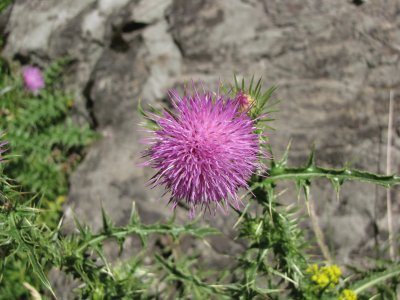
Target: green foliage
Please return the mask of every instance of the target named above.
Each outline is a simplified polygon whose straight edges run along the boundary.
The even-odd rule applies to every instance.
[[[188,234],[200,239],[211,234],[219,234],[217,230],[208,227],[198,228],[192,223],[177,227],[174,223],[145,225],[141,222],[134,206],[128,224],[121,227],[116,227],[104,212],[103,217],[103,227],[100,232],[94,233],[87,227],[82,225],[76,219],[77,234],[63,236],[59,227],[52,229],[39,221],[39,216],[43,211],[32,207],[30,203],[20,203],[19,194],[15,193],[3,204],[0,216],[0,242],[2,257],[1,266],[4,283],[4,271],[10,259],[17,262],[27,259],[29,263],[28,270],[32,271],[38,281],[54,295],[52,288],[46,274],[49,265],[63,271],[68,275],[82,283],[77,292],[81,299],[142,299],[146,293],[149,298],[152,292],[149,286],[156,278],[151,274],[156,270],[144,265],[142,259],[148,245],[149,236],[157,234],[169,235],[172,239],[177,240],[183,236]],[[118,266],[111,266],[103,249],[105,242],[111,240],[115,241],[122,247],[127,237],[137,235],[142,242],[143,250],[139,251],[134,258]],[[1,291],[0,298],[4,298],[22,295],[10,290],[6,285]],[[6,181],[3,186],[7,186]]]
[[[358,279],[357,281],[352,282],[349,286],[355,293],[363,295],[362,299],[367,299],[373,297],[376,299],[398,299],[397,292],[400,281],[400,264],[397,262],[377,260],[375,265],[372,269],[362,270],[357,268],[351,267],[350,268]]]
[[[277,203],[272,186],[262,190],[258,188],[254,188],[254,193],[258,201],[262,208],[262,213],[252,215],[245,210],[243,213],[239,212],[240,216],[238,223],[240,226],[240,232],[239,237],[244,238],[250,242],[247,249],[240,259],[239,269],[246,270],[242,279],[241,293],[253,298],[255,295],[266,296],[271,293],[275,293],[280,290],[280,286],[271,282],[266,286],[257,286],[261,278],[265,279],[260,281],[263,282],[267,278],[276,277],[287,283],[290,288],[294,292],[299,286],[303,275],[303,271],[306,266],[306,259],[304,252],[306,245],[302,232],[299,228],[296,216],[296,210],[292,208],[284,208]]]
[[[0,91],[2,98],[0,105],[0,128],[6,132],[12,154],[16,155],[5,168],[5,172],[8,176],[17,180],[21,185],[23,190],[39,194],[43,197],[43,201],[53,201],[59,196],[66,195],[68,175],[80,160],[82,151],[96,136],[88,126],[77,127],[68,116],[68,112],[73,102],[72,98],[57,89],[55,79],[59,78],[61,70],[67,61],[63,60],[48,68],[44,75],[47,87],[36,96],[23,89],[20,74],[16,75],[2,73],[0,80]]]
[[[13,1],[14,0],[0,0],[0,12],[1,12],[9,6]]]
[[[73,103],[71,97],[62,92],[59,78],[68,60],[62,59],[48,68],[44,74],[46,86],[38,95],[34,95],[24,88],[20,72],[11,72],[9,66],[3,61],[0,70],[0,131],[6,133],[4,138],[9,142],[8,163],[3,165],[2,172],[14,180],[13,184],[18,186],[18,190],[23,191],[18,197],[19,201],[30,201],[33,209],[40,201],[42,209],[47,211],[36,222],[39,227],[46,226],[50,228],[55,228],[59,220],[68,185],[68,176],[80,160],[83,154],[84,147],[94,140],[97,135],[87,126],[80,127],[74,124],[68,115],[70,107]],[[15,241],[20,237],[20,242],[26,241],[26,237],[31,237],[36,239],[25,244],[20,243],[15,250],[19,255],[9,257],[6,264],[1,265],[3,278],[0,287],[0,299],[5,295],[24,295],[28,291],[21,286],[24,281],[34,286],[40,286],[40,280],[49,288],[49,284],[44,281],[48,269],[44,268],[40,276],[33,276],[30,272],[26,272],[27,265],[38,266],[29,245],[34,245],[41,232],[36,230],[35,225],[31,228],[26,224],[35,224],[26,214],[22,219],[18,211],[8,214],[5,223],[12,227],[7,228]]]

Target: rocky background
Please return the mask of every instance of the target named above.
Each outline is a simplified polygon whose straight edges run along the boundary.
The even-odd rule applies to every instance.
[[[385,172],[389,90],[394,91],[395,101],[400,98],[400,2],[396,0],[351,1],[346,0],[120,0],[18,0],[0,19],[0,29],[8,36],[2,53],[9,59],[23,64],[33,63],[43,67],[61,57],[68,56],[74,60],[66,74],[66,86],[76,99],[73,112],[76,122],[89,122],[103,137],[89,149],[88,154],[71,179],[71,187],[65,214],[70,217],[72,208],[79,218],[97,228],[101,226],[100,209],[101,203],[118,224],[125,224],[134,200],[145,222],[154,222],[167,219],[172,213],[165,200],[161,199],[162,189],[150,190],[144,186],[153,171],[138,166],[143,148],[138,142],[144,135],[139,129],[140,118],[137,112],[138,98],[145,104],[157,104],[167,101],[166,91],[192,79],[201,80],[213,87],[221,80],[230,83],[234,72],[240,77],[262,76],[266,86],[276,84],[279,88],[275,97],[282,100],[274,125],[271,141],[276,157],[280,156],[290,139],[292,139],[291,164],[300,164],[307,156],[312,144],[316,144],[318,163],[325,166],[341,166],[348,161],[353,167]],[[337,259],[346,262],[373,250],[376,233],[381,241],[387,239],[385,190],[364,184],[345,183],[338,202],[330,182],[318,181],[312,186],[313,198],[321,227]],[[235,216],[205,216],[202,222],[218,225],[227,235],[212,241],[211,258],[228,253],[240,246],[229,241]],[[399,173],[400,145],[400,106],[395,103],[392,171]],[[295,189],[292,185],[284,196],[287,201],[296,202]],[[399,214],[398,190],[393,190],[394,213]],[[187,211],[178,207],[178,221],[187,222]]]

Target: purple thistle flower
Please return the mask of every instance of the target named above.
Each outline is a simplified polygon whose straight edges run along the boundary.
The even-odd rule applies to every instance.
[[[23,75],[22,73],[24,84],[27,90],[31,91],[34,94],[38,94],[39,91],[45,87],[45,84],[42,73],[39,68],[32,66],[28,66],[23,69]]]
[[[148,117],[157,123],[160,129],[153,131],[154,137],[149,140],[150,147],[144,154],[150,158],[145,164],[154,168],[157,172],[150,181],[153,186],[160,185],[165,185],[166,189],[171,192],[171,199],[174,209],[179,201],[186,201],[190,208],[190,217],[194,216],[196,207],[200,206],[205,209],[210,209],[210,205],[214,204],[221,208],[229,203],[239,208],[240,200],[237,194],[238,188],[248,188],[247,182],[255,171],[263,165],[259,161],[260,145],[254,121],[245,113],[240,111],[240,102],[223,95],[213,95],[212,91],[201,94],[194,88],[194,94],[182,98],[173,90],[168,93],[177,112],[167,110],[160,116],[151,113]]]

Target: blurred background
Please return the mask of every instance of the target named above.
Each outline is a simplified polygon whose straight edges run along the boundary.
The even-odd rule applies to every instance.
[[[276,130],[270,132],[274,156],[279,158],[291,139],[290,164],[295,166],[304,161],[315,143],[318,164],[329,167],[339,167],[345,164],[375,172],[385,172],[389,95],[390,89],[394,95],[394,127],[391,170],[399,174],[400,125],[398,100],[400,93],[400,2],[396,0],[324,0],[116,0],[17,0],[0,16],[0,29],[5,38],[2,53],[8,60],[21,65],[34,64],[44,68],[51,62],[65,56],[72,60],[65,72],[65,86],[73,97],[72,115],[77,124],[88,124],[103,136],[89,148],[87,155],[71,178],[70,189],[65,205],[66,223],[70,222],[73,210],[82,221],[96,228],[101,227],[101,204],[118,224],[124,224],[129,216],[131,205],[135,201],[143,220],[148,223],[166,220],[173,214],[161,189],[150,189],[144,186],[154,171],[139,166],[143,147],[138,141],[145,136],[139,126],[141,119],[137,111],[138,99],[142,100],[144,106],[168,103],[167,90],[173,87],[181,87],[190,80],[203,81],[213,89],[219,82],[232,83],[234,72],[240,78],[262,77],[265,88],[277,84],[276,99],[281,101],[273,125]],[[357,183],[346,183],[341,190],[339,201],[331,184],[321,179],[312,186],[312,200],[328,245],[337,261],[345,263],[364,253],[369,254],[379,242],[387,239],[386,210],[386,193],[383,188]],[[215,224],[227,234],[211,242],[213,246],[207,253],[211,261],[223,263],[223,256],[242,246],[229,239],[236,215],[203,216],[202,222]],[[283,186],[288,191],[281,196],[288,203],[298,203],[295,186]],[[398,189],[392,191],[395,229],[397,229],[399,212]],[[187,222],[187,210],[177,208],[177,221]]]

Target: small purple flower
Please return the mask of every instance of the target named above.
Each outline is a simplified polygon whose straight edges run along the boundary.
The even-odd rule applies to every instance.
[[[45,84],[42,73],[39,68],[32,66],[28,66],[23,69],[23,78],[24,84],[27,90],[28,90],[34,94],[38,94],[39,91],[45,87]]]
[[[259,161],[260,152],[260,144],[254,121],[245,113],[240,111],[240,103],[224,95],[220,95],[205,91],[201,94],[194,88],[193,94],[181,98],[175,90],[168,92],[175,108],[176,112],[166,111],[160,116],[153,114],[148,116],[160,126],[158,130],[152,131],[154,135],[149,141],[150,146],[144,155],[150,158],[145,164],[154,168],[157,172],[150,181],[153,186],[164,185],[171,194],[171,199],[174,209],[179,201],[185,201],[190,207],[190,216],[193,217],[197,206],[209,210],[212,203],[223,209],[229,202],[239,209],[240,200],[237,192],[239,188],[248,188],[247,182],[255,171],[263,165]]]

